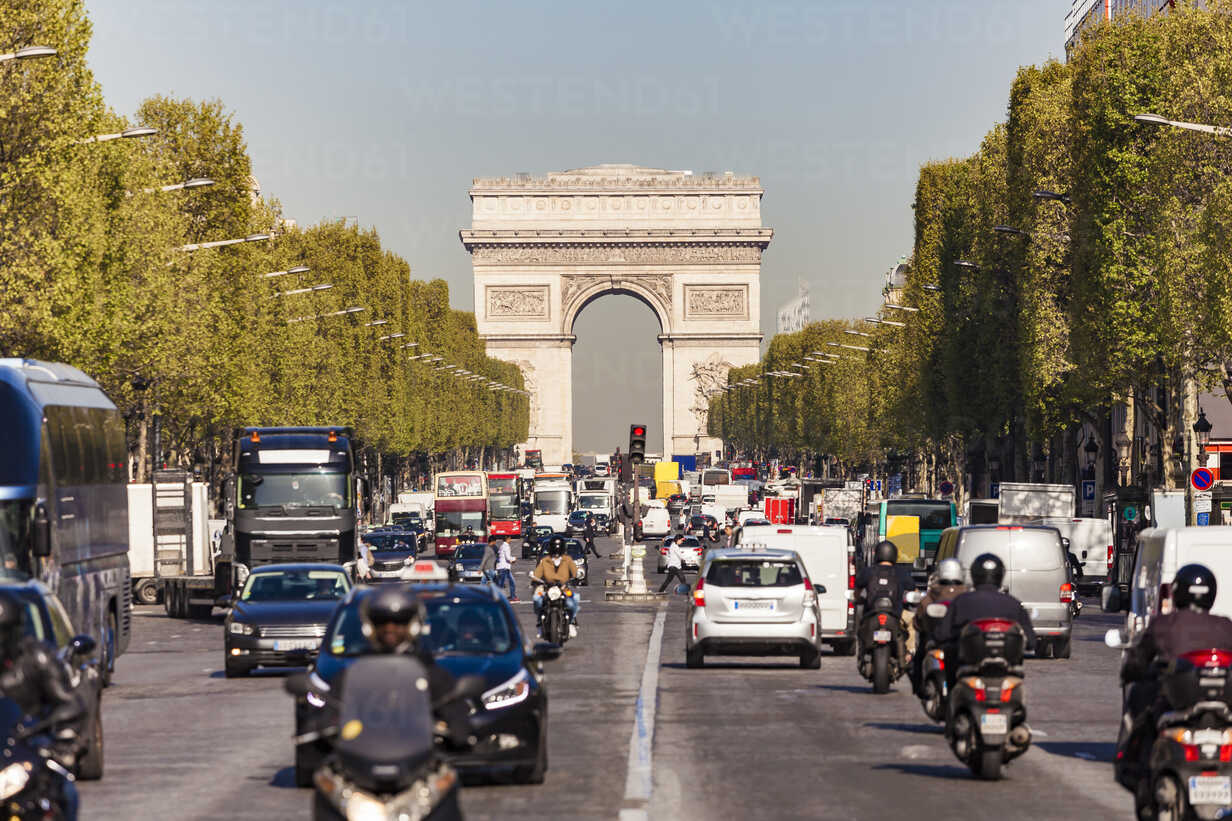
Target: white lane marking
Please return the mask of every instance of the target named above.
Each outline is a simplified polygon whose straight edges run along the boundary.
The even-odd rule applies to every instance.
[[[666,603],[659,607],[651,633],[639,695],[636,703],[634,720],[630,742],[624,803],[641,803],[642,807],[622,809],[619,816],[622,821],[645,821],[649,817],[647,809],[653,788],[653,768],[652,764],[653,738],[657,700],[657,689],[666,611]]]

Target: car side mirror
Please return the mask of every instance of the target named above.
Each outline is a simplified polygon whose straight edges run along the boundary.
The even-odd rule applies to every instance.
[[[305,696],[312,690],[308,674],[303,672],[290,674],[284,679],[283,686],[284,691],[293,696],[301,697]]]
[[[51,524],[45,504],[40,503],[36,506],[34,515],[32,552],[37,557],[43,558],[51,556]]]
[[[927,559],[923,556],[917,556],[913,561],[912,566],[914,570],[923,571],[927,570]]]
[[[1114,649],[1118,649],[1123,647],[1125,643],[1119,628],[1112,628],[1105,633],[1104,640],[1107,647]]]
[[[73,637],[70,641],[69,646],[73,657],[78,657],[88,656],[94,652],[97,646],[96,640],[92,637],[85,634]]]
[[[546,642],[540,642],[535,644],[529,657],[532,662],[543,662],[556,660],[561,656],[562,652],[561,646],[557,644]]]
[[[824,595],[827,591],[826,587],[821,584],[814,585],[814,590],[817,595]]]

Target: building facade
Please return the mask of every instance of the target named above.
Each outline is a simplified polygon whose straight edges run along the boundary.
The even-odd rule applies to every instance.
[[[1108,21],[1125,14],[1134,13],[1147,16],[1167,10],[1175,6],[1175,0],[1072,0],[1071,8],[1065,19],[1065,37],[1067,54],[1071,52],[1081,40],[1082,32],[1101,21]]]

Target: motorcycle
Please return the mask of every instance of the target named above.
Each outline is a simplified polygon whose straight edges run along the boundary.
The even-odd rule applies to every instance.
[[[555,583],[545,585],[541,628],[543,637],[545,641],[563,646],[569,638],[570,615],[565,601],[574,595],[574,591],[570,587]]]
[[[47,722],[23,726],[24,715],[14,701],[0,698],[0,721],[5,739],[2,756],[5,763],[0,770],[0,798],[7,817],[24,821],[55,819],[59,821],[75,821],[77,805],[74,774],[56,758],[56,742],[48,733],[50,726]]]
[[[959,636],[959,657],[954,686],[949,698],[944,735],[957,758],[969,767],[974,776],[988,780],[1000,779],[1004,765],[1026,752],[1031,742],[1031,732],[1026,723],[1022,670],[1025,635],[1016,623],[1002,619],[981,619],[967,625]]]
[[[1148,776],[1139,782],[1134,801],[1140,816],[1177,821],[1190,818],[1215,819],[1232,814],[1232,693],[1229,689],[1229,670],[1232,666],[1232,650],[1209,649],[1184,654],[1169,665],[1162,674],[1163,692],[1172,710],[1160,717],[1157,723],[1158,734],[1150,753]]]
[[[903,675],[905,662],[899,655],[902,643],[899,639],[902,627],[899,617],[895,615],[893,601],[887,597],[881,597],[874,600],[862,618],[859,636],[861,651],[858,661],[860,675],[872,683],[874,693],[883,694],[888,692],[891,683]],[[920,599],[919,593],[907,593],[917,604]]]
[[[930,642],[928,647],[917,647],[917,652],[923,653],[920,668],[920,679],[917,689],[923,710],[930,719],[936,722],[944,722],[948,695],[945,667],[945,654],[943,649],[934,645]],[[925,614],[936,624],[945,617],[949,606],[949,602],[932,602],[925,607]]]
[[[296,697],[315,697],[325,704],[337,721],[296,739],[297,744],[330,737],[333,749],[313,775],[313,818],[317,821],[341,821],[358,818],[402,818],[438,821],[461,821],[458,774],[438,753],[436,710],[454,701],[477,698],[486,686],[483,677],[464,676],[447,695],[433,702],[426,686],[428,674],[421,662],[409,655],[394,654],[359,658],[348,668],[342,697],[315,689],[307,673],[287,677],[285,690]],[[425,686],[390,687],[390,681],[423,682]]]

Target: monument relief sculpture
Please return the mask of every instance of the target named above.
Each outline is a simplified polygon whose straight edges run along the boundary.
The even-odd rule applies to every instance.
[[[548,290],[547,286],[524,287],[493,287],[489,286],[487,290],[488,299],[487,306],[487,317],[547,317]]]
[[[727,288],[704,288],[687,286],[686,306],[689,315],[746,316],[745,288],[741,287]]]
[[[709,400],[726,382],[728,373],[733,366],[730,362],[724,360],[719,354],[715,353],[702,361],[694,363],[691,369],[690,380],[694,386],[694,401],[691,409],[697,421],[697,430],[705,434],[708,423]]]

